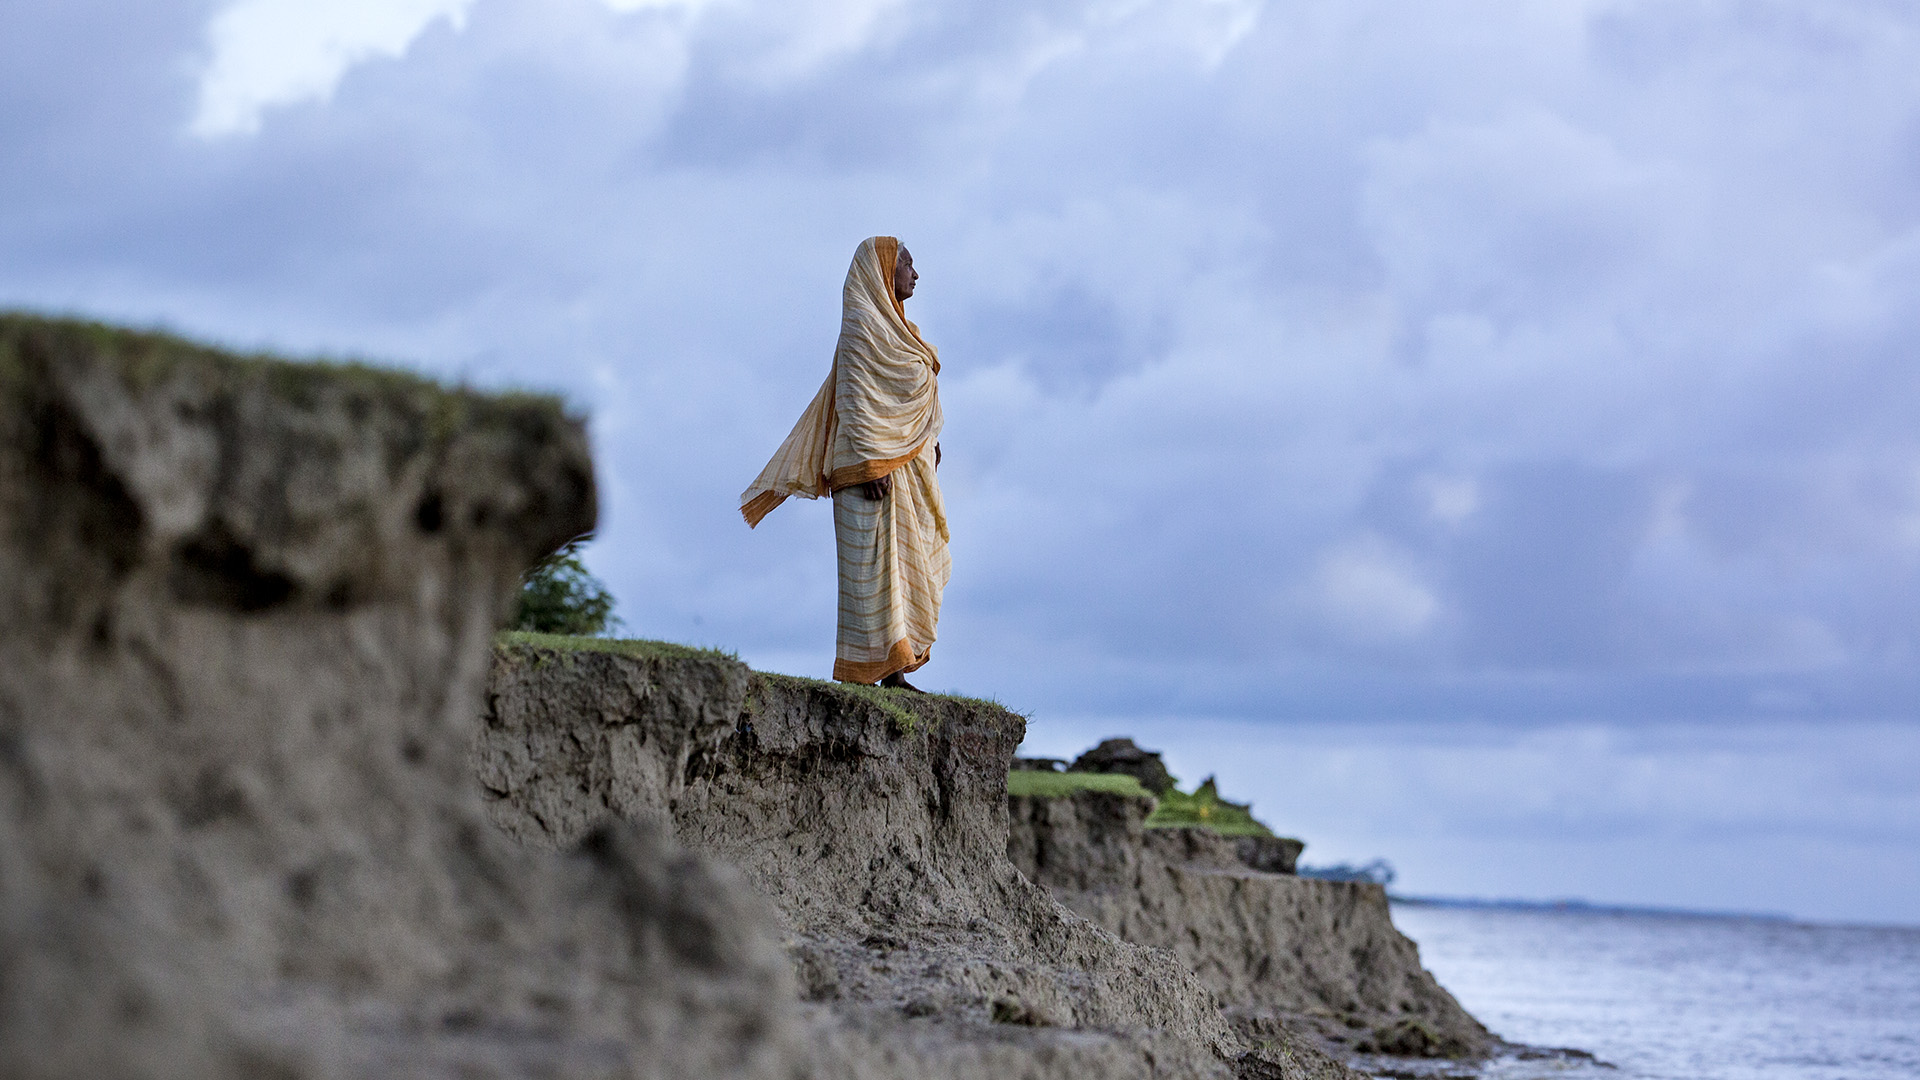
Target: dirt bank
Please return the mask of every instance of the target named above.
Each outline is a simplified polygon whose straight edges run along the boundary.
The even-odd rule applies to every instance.
[[[1126,941],[1170,950],[1217,995],[1237,1030],[1255,1042],[1279,1032],[1309,1033],[1332,1053],[1469,1057],[1495,1050],[1497,1041],[1421,966],[1416,945],[1392,927],[1385,890],[1375,884],[1320,881],[1253,869],[1241,844],[1201,828],[1144,828],[1154,803],[1147,798],[1082,790],[1057,798],[1012,797],[1008,857],[1029,879],[1046,885],[1068,906]]]
[[[882,1058],[915,1077],[1341,1077],[1350,1073],[1303,1041],[1281,1033],[1260,1045],[1235,1035],[1206,987],[1169,953],[1126,943],[1073,913],[1007,862],[1005,778],[1024,720],[992,703],[830,684],[752,672],[726,657],[651,645],[578,647],[579,642],[523,642],[499,648],[476,763],[495,823],[528,842],[564,848],[603,819],[668,820],[682,843],[738,867],[777,906],[808,1012],[857,1066]]]

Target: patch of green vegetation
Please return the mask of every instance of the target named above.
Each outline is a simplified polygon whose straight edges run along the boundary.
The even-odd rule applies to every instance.
[[[928,695],[976,708],[990,708],[1008,712],[1030,721],[1032,716],[1024,713],[1018,713],[996,698],[981,698],[955,693],[945,692]]]
[[[824,693],[860,701],[883,712],[905,731],[918,731],[922,725],[939,722],[938,709],[924,715],[913,705],[949,702],[968,708],[990,707],[1004,709],[1000,702],[952,694],[926,693],[866,684],[833,681],[778,673],[759,672],[760,678],[794,691]]]
[[[905,706],[919,696],[908,690],[886,688],[873,685],[856,683],[830,683],[842,693],[864,701],[882,711],[903,730],[910,733],[918,730],[924,719],[915,711]]]
[[[620,621],[613,615],[614,597],[586,567],[579,556],[580,546],[590,538],[589,534],[575,538],[534,565],[524,576],[512,627],[521,631],[578,636],[601,636],[616,628]]]
[[[442,442],[458,430],[497,425],[542,427],[567,421],[567,415],[558,398],[516,391],[486,393],[445,387],[423,376],[350,358],[288,359],[265,353],[220,349],[161,331],[132,329],[79,318],[51,316],[21,311],[0,311],[0,385],[18,385],[35,364],[59,364],[83,358],[106,361],[116,368],[128,389],[142,394],[178,377],[201,378],[228,390],[247,384],[263,385],[273,396],[301,408],[313,408],[325,401],[344,401],[350,409],[385,400],[420,417],[428,438]]]
[[[1205,827],[1227,836],[1273,836],[1272,830],[1252,816],[1249,804],[1236,804],[1223,799],[1218,794],[1214,779],[1210,777],[1192,793],[1182,793],[1176,787],[1160,798],[1154,811],[1144,823],[1149,828],[1186,827]]]
[[[923,703],[952,702],[967,707],[987,706],[1005,708],[996,702],[953,695],[931,694],[769,672],[755,672],[760,681],[797,693],[824,693],[844,700],[853,699],[880,711],[905,732],[914,732],[939,720],[939,711],[912,708]],[[696,659],[738,661],[737,653],[652,640],[626,639],[508,630],[495,635],[496,646],[525,646],[559,652],[601,652],[653,659]],[[751,715],[760,709],[757,693],[750,690],[746,709]]]
[[[920,695],[908,690],[884,688],[873,685],[832,681],[782,674],[762,673],[762,677],[777,685],[783,684],[790,689],[829,694],[860,701],[882,712],[904,731],[917,732],[924,719],[914,710],[907,708],[908,704],[929,695]]]
[[[1058,798],[1067,797],[1078,791],[1095,791],[1127,796],[1152,797],[1133,776],[1122,774],[1109,774],[1043,771],[1039,770],[1013,770],[1008,774],[1007,789],[1009,795],[1045,798]]]
[[[565,652],[603,652],[645,659],[682,659],[738,661],[737,654],[714,649],[699,648],[666,642],[640,639],[620,639],[520,631],[502,631],[494,637],[497,645],[530,647]]]

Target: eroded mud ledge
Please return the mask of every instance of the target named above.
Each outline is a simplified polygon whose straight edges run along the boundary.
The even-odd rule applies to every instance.
[[[608,817],[667,822],[682,843],[738,867],[777,907],[804,998],[865,1031],[892,1030],[895,1045],[919,1047],[922,1076],[989,1043],[1017,1075],[1051,1076],[1042,1063],[1068,1046],[1097,1057],[1103,1075],[1210,1075],[1225,1066],[1244,1076],[1346,1075],[1326,1052],[1476,1057],[1499,1045],[1420,967],[1416,947],[1392,928],[1384,892],[1377,885],[1315,881],[1250,868],[1233,842],[1203,829],[1143,829],[1149,800],[1086,792],[1059,799],[1007,798],[1006,776],[1025,721],[995,704],[759,674],[724,656],[643,643],[606,645],[526,639],[497,647],[487,715],[475,757],[494,822],[524,841],[563,849]]]

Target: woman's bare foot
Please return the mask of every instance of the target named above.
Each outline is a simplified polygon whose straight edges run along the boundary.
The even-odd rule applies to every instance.
[[[896,672],[886,676],[881,680],[879,685],[886,688],[892,688],[903,689],[917,693],[925,693],[905,680],[904,673]]]

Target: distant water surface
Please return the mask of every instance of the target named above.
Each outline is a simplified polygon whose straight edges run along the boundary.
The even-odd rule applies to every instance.
[[[1843,927],[1760,919],[1487,908],[1454,908],[1395,903],[1395,924],[1419,944],[1424,965],[1488,1027],[1514,1043],[1583,1049],[1617,1068],[1601,1068],[1574,1060],[1503,1060],[1476,1073],[1488,1080],[1612,1078],[1616,1080],[1920,1080],[1920,928]]]

